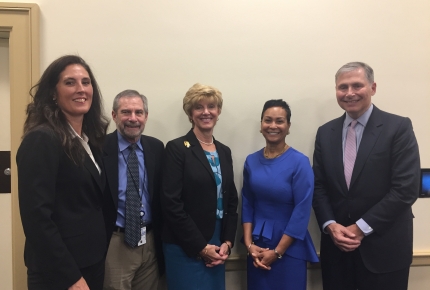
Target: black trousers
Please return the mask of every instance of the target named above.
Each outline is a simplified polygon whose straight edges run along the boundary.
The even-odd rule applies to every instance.
[[[352,252],[342,252],[332,255],[321,252],[321,263],[323,283],[323,289],[326,290],[408,290],[409,267],[392,272],[384,273],[374,273],[369,271],[363,263],[359,250],[358,249]],[[332,256],[338,256],[335,258]]]
[[[105,266],[105,261],[104,257],[101,261],[93,265],[80,269],[82,276],[91,290],[102,290],[103,286]],[[56,289],[54,285],[53,281],[48,280],[42,273],[33,271],[28,268],[28,290],[68,290],[66,289]]]

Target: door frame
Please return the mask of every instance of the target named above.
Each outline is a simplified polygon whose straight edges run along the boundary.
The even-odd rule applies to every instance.
[[[9,67],[10,89],[10,101],[11,151],[11,195],[12,217],[12,257],[13,289],[18,290],[27,289],[27,281],[26,268],[24,264],[23,255],[25,238],[23,233],[19,211],[18,198],[17,167],[15,160],[16,153],[21,141],[24,123],[26,115],[25,112],[26,106],[30,100],[29,92],[32,86],[36,84],[40,76],[40,51],[39,18],[40,13],[39,6],[34,3],[8,3],[0,2],[0,31],[9,33]]]

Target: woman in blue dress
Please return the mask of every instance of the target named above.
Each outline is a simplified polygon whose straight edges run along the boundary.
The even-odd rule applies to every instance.
[[[163,246],[166,265],[166,276],[169,290],[225,290],[225,268],[224,264],[233,246],[237,224],[237,203],[238,199],[233,177],[233,170],[231,152],[229,148],[213,138],[213,132],[222,108],[222,95],[216,88],[196,83],[186,94],[183,101],[183,107],[192,125],[191,130],[185,135],[167,143],[165,151],[165,162],[163,174],[163,188],[161,200],[165,224],[162,233]]]
[[[266,140],[266,147],[248,156],[244,166],[244,182],[242,192],[242,219],[245,245],[248,251],[247,277],[248,289],[264,289],[301,290],[306,289],[307,269],[307,262],[318,262],[318,258],[307,228],[310,216],[314,181],[313,172],[308,158],[298,151],[286,145],[285,138],[289,134],[291,111],[287,103],[282,100],[269,100],[264,105],[261,117],[261,132]]]

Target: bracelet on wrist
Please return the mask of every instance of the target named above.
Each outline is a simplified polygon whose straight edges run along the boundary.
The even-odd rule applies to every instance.
[[[252,242],[248,245],[247,250],[249,251],[252,245],[254,245],[254,242]]]
[[[273,250],[276,255],[278,259],[282,259],[283,255],[279,254],[276,249],[275,247]]]
[[[226,244],[228,248],[227,256],[228,255],[232,254],[231,253],[231,248],[229,244],[225,242],[223,243]]]
[[[252,242],[248,245],[247,250],[247,255],[251,254],[249,252],[252,245],[254,245],[254,242]]]

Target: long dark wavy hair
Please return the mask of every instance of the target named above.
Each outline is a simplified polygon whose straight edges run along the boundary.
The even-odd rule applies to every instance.
[[[82,165],[85,157],[85,150],[78,139],[74,137],[67,120],[64,114],[53,99],[56,92],[56,86],[59,80],[61,73],[70,65],[76,64],[80,65],[88,72],[93,89],[92,103],[90,109],[84,116],[82,130],[89,139],[88,143],[97,150],[101,150],[105,135],[109,124],[109,120],[104,114],[101,93],[95,78],[89,66],[81,57],[74,55],[65,55],[52,62],[44,72],[38,83],[30,89],[30,94],[33,100],[27,107],[27,117],[24,126],[24,137],[33,130],[40,127],[47,127],[51,129],[60,140],[65,152],[74,163],[78,165]]]

